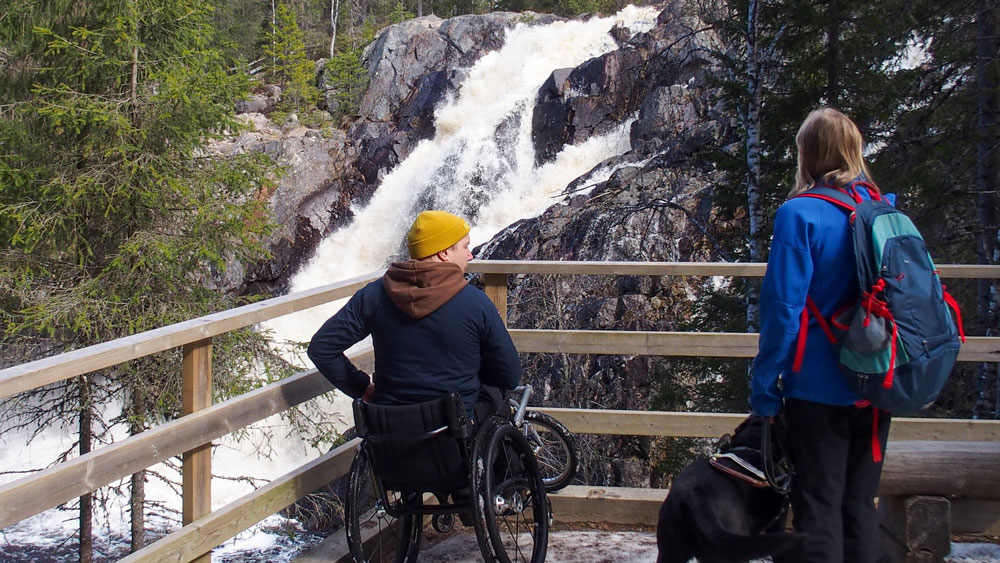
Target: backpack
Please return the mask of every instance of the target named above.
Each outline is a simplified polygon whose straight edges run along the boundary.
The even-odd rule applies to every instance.
[[[922,237],[910,219],[882,198],[873,185],[855,181],[848,192],[828,187],[816,187],[796,197],[810,197],[828,201],[849,213],[859,290],[857,299],[839,308],[828,322],[811,299],[807,297],[792,371],[800,371],[804,351],[808,317],[814,317],[828,338],[839,351],[839,361],[851,388],[878,409],[900,413],[920,411],[934,402],[951,372],[965,337],[958,305],[942,284]],[[872,199],[864,201],[856,191],[859,187],[866,189]],[[956,313],[953,320],[949,307]]]

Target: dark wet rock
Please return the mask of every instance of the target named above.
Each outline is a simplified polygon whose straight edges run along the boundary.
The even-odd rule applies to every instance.
[[[711,65],[706,42],[706,33],[692,33],[700,24],[697,19],[685,14],[675,5],[660,13],[657,26],[628,40],[621,48],[585,62],[564,76],[561,69],[540,90],[533,120],[532,132],[537,163],[549,162],[566,144],[576,144],[596,135],[604,134],[638,111],[651,91],[666,85],[684,84],[700,75],[702,70]],[[623,33],[619,30],[617,39],[621,39]]]

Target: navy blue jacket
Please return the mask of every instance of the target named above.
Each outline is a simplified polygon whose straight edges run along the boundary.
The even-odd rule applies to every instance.
[[[847,302],[857,298],[858,286],[848,214],[842,209],[826,201],[806,197],[789,199],[777,211],[769,257],[760,295],[760,328],[759,349],[753,363],[750,403],[754,412],[764,416],[775,416],[782,410],[782,396],[831,405],[851,405],[862,398],[848,387],[833,344],[829,341],[817,322],[810,322],[801,372],[793,373],[791,369],[807,295],[811,297],[826,319]]]
[[[386,285],[391,272],[412,273],[417,262],[394,264],[384,279],[374,281],[357,292],[342,309],[324,323],[310,343],[308,354],[321,373],[339,389],[353,398],[361,397],[370,382],[369,376],[354,366],[343,353],[346,349],[371,334],[373,341],[375,360],[375,392],[371,402],[382,404],[408,404],[436,398],[458,390],[470,415],[481,385],[486,384],[510,390],[519,383],[521,367],[517,352],[495,306],[482,291],[465,283],[459,267],[452,264],[433,267],[438,272],[450,265],[457,273],[448,271],[452,283],[458,275],[460,285],[455,287],[456,293],[431,312],[425,310],[415,313],[405,302],[406,312],[390,297]],[[417,272],[410,288],[418,300],[420,291],[434,291]],[[396,291],[397,299],[409,299],[408,292]],[[405,272],[396,266],[409,267]]]

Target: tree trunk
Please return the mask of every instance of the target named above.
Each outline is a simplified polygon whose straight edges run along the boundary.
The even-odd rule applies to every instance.
[[[827,55],[827,105],[834,107],[838,107],[839,89],[839,39],[840,23],[839,0],[829,0],[828,4]]]
[[[747,44],[746,48],[748,105],[746,115],[746,154],[747,182],[746,189],[749,225],[750,262],[762,262],[764,245],[761,229],[763,221],[759,198],[760,182],[760,123],[761,83],[758,47],[758,32],[757,19],[759,10],[757,0],[749,0],[747,17]],[[751,285],[748,289],[747,296],[746,318],[748,331],[755,332],[758,322],[758,297],[756,288]]]
[[[131,538],[130,551],[134,552],[145,546],[144,510],[145,492],[145,469],[132,475],[130,482],[130,496]],[[144,395],[141,389],[136,386],[132,393],[132,410],[133,414],[130,418],[130,435],[137,435],[145,430],[141,422],[141,413],[146,412]]]
[[[998,10],[989,0],[979,0],[977,18],[977,144],[976,205],[981,231],[977,245],[977,261],[981,264],[1000,264],[998,253],[1000,230],[998,225],[997,194],[1000,189],[1000,154],[1000,136],[997,132],[1000,103],[998,91],[998,70],[997,51],[1000,46],[998,35]],[[998,332],[998,302],[997,287],[992,280],[978,280],[978,312],[987,324],[986,336],[996,336]],[[977,398],[973,408],[973,418],[981,418],[992,415],[996,419],[1000,414],[1000,388],[993,400],[993,411],[989,413],[987,391],[996,369],[995,364],[981,364],[980,369]]]
[[[131,475],[130,488],[131,532],[131,537],[130,552],[134,552],[145,546],[144,511],[145,489],[145,478],[146,472],[143,470]]]
[[[133,49],[130,83],[130,99],[133,126],[138,124],[139,105],[138,100],[138,55],[139,49],[137,44]]]
[[[331,31],[330,54],[330,58],[333,58],[335,54],[335,47],[339,14],[339,0],[331,0]]]
[[[90,383],[87,375],[82,375],[77,378],[80,392],[79,433],[79,452],[81,456],[90,452],[92,448],[92,420],[93,416]],[[93,559],[93,539],[92,535],[93,519],[93,505],[92,494],[87,494],[80,497],[79,520],[79,563],[91,563]]]

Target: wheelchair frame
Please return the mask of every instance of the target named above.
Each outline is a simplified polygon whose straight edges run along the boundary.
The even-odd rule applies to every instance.
[[[382,413],[389,413],[394,407],[368,405],[355,400],[355,424],[363,440],[352,464],[345,514],[348,543],[352,556],[356,562],[383,561],[408,562],[417,560],[425,514],[433,517],[436,529],[442,531],[438,524],[447,516],[459,515],[465,521],[471,520],[484,561],[504,563],[540,563],[544,560],[551,514],[541,473],[530,446],[511,416],[492,415],[486,419],[472,437],[460,396],[453,394],[446,399],[447,424],[413,433],[381,433],[375,430],[366,412],[375,409]],[[435,440],[455,440],[467,478],[457,483],[440,481],[428,490],[388,490],[384,482],[377,446],[396,443],[412,448],[415,442]],[[364,515],[378,519],[378,536],[366,545],[362,535],[360,518]],[[428,492],[438,498],[438,505],[424,502]],[[468,498],[454,501],[455,495],[463,490],[468,491]],[[525,538],[521,532],[527,532],[528,547],[520,544]],[[392,445],[380,455],[390,455]],[[380,535],[386,533],[393,534],[385,539]],[[381,530],[383,522],[390,531]]]

